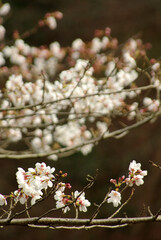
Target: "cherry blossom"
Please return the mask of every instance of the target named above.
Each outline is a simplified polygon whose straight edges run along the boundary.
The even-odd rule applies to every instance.
[[[86,212],[87,210],[87,206],[88,208],[91,204],[86,198],[85,200],[85,195],[84,191],[83,193],[80,193],[80,192],[76,190],[74,193],[74,197],[76,200],[75,204],[77,204],[75,205],[79,208],[79,212],[80,211]]]
[[[113,203],[114,208],[115,207],[119,207],[117,206],[121,204],[121,194],[117,191],[112,190],[109,194],[108,196],[110,197],[107,199],[108,204],[109,203]]]
[[[57,25],[56,20],[53,16],[49,16],[48,18],[47,16],[46,23],[51,30],[52,30],[56,29]]]
[[[67,186],[67,188],[70,188],[70,186],[65,184],[66,183],[59,183],[58,185],[58,189],[55,193],[54,198],[56,201],[56,207],[57,209],[61,208],[63,212],[64,213],[68,213],[66,212],[70,211],[70,207],[67,205],[70,203],[72,203],[71,197],[70,195],[66,195],[64,192]]]
[[[5,196],[1,194],[0,195],[0,206],[5,205],[7,205],[7,201]]]
[[[127,184],[128,187],[132,187],[135,183],[138,187],[139,186],[145,183],[144,182],[143,178],[147,175],[147,170],[141,170],[141,164],[136,162],[134,159],[130,164],[129,167],[129,171],[128,176],[126,179],[125,176],[123,176],[118,179],[118,181],[115,179],[111,179],[110,182],[114,184],[115,188],[115,190],[112,190],[108,196],[109,197],[107,200],[108,203],[112,202],[114,206],[114,207],[118,207],[119,204],[121,204],[121,193],[119,192],[121,187],[123,184]]]
[[[131,187],[134,185],[132,184],[136,184],[138,186],[142,185],[144,182],[143,178],[147,175],[147,171],[145,170],[141,170],[141,165],[140,163],[136,163],[136,161],[134,160],[130,163],[129,168],[129,174],[128,178],[125,179],[126,183]]]
[[[35,168],[29,168],[27,172],[25,172],[22,168],[18,168],[16,175],[19,190],[15,191],[15,195],[22,204],[26,202],[28,199],[28,197],[31,197],[31,203],[32,205],[35,204],[36,200],[40,199],[41,198],[43,194],[42,190],[53,186],[53,182],[55,178],[53,174],[55,170],[55,168],[52,168],[48,166],[47,167],[45,163],[36,163]]]
[[[66,196],[63,191],[59,190],[55,192],[54,198],[56,201],[56,208],[62,208],[63,213],[65,213],[69,211],[70,211],[70,207],[65,205],[69,204],[71,202]]]
[[[3,4],[0,8],[0,16],[5,16],[9,13],[11,8],[9,3],[7,3]]]
[[[122,47],[121,56],[116,58],[113,55],[109,60],[106,50],[117,47],[112,41],[112,37],[107,36],[105,31],[103,35],[99,36],[93,38],[90,43],[86,43],[81,39],[74,40],[69,51],[61,46],[56,40],[47,46],[40,47],[31,46],[21,38],[17,38],[11,46],[5,46],[0,53],[0,65],[5,65],[7,60],[11,65],[11,74],[9,74],[5,84],[5,89],[1,94],[1,108],[21,107],[23,111],[5,111],[0,113],[0,118],[3,119],[0,123],[2,127],[1,134],[3,140],[7,139],[10,142],[14,142],[23,141],[27,135],[30,135],[29,149],[33,152],[39,153],[47,153],[54,150],[55,145],[75,148],[83,154],[86,155],[92,151],[94,144],[89,144],[79,147],[83,143],[91,140],[95,137],[109,137],[109,130],[114,118],[121,116],[126,116],[128,120],[137,120],[137,115],[142,114],[144,119],[144,113],[158,111],[160,103],[158,99],[152,99],[148,96],[142,99],[139,105],[134,99],[141,94],[141,90],[133,91],[133,87],[137,87],[136,82],[138,78],[136,51],[143,50],[144,46],[140,45],[139,41],[131,39]],[[157,63],[157,69],[154,65],[151,70],[152,78],[152,82],[155,86],[159,84],[156,76],[159,65]],[[61,13],[50,13],[45,16],[44,21],[56,21],[52,19],[61,18]],[[59,125],[60,114],[66,112],[65,121]],[[92,64],[87,60],[91,58],[96,58],[96,63]],[[38,104],[34,110],[25,106]],[[101,71],[100,77],[96,78],[97,68]],[[47,103],[51,103],[42,108],[39,103]],[[58,159],[58,155],[51,154],[53,160]],[[44,76],[39,75],[43,70]],[[34,130],[30,133],[31,125]],[[52,80],[56,74],[56,80]],[[15,129],[8,129],[12,126]],[[67,63],[65,59],[70,59]],[[132,104],[128,104],[129,99]],[[40,127],[45,124],[45,128]],[[116,92],[114,95],[110,92]],[[15,128],[19,126],[22,128]]]

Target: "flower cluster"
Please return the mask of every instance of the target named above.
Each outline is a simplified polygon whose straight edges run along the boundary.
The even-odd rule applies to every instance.
[[[69,184],[65,184],[61,183],[59,186],[58,190],[55,193],[54,198],[56,201],[56,208],[62,208],[63,212],[64,213],[65,213],[70,210],[70,207],[69,207],[73,202],[75,206],[75,207],[79,209],[79,211],[87,212],[87,208],[88,207],[92,204],[86,199],[85,198],[85,194],[84,192],[80,193],[80,192],[76,190],[75,192],[70,195],[66,195],[64,192],[66,188],[70,188],[71,186]]]
[[[116,190],[113,190],[109,193],[107,201],[109,203],[113,203],[114,207],[118,207],[119,204],[121,204],[121,193],[119,191],[120,186],[125,183],[128,185],[126,186],[132,187],[135,183],[138,186],[142,185],[144,182],[143,178],[147,175],[147,171],[145,170],[141,170],[141,164],[136,162],[134,159],[130,164],[129,167],[129,174],[127,178],[125,178],[125,176],[120,177],[117,183],[116,179],[112,179],[110,180],[115,186]]]
[[[7,205],[7,198],[13,198],[16,203],[19,202],[23,204],[27,203],[28,199],[31,198],[31,205],[35,204],[36,200],[41,199],[43,195],[43,190],[45,190],[49,187],[51,188],[53,185],[53,181],[55,180],[55,176],[53,174],[55,170],[55,167],[51,168],[50,166],[45,166],[47,165],[43,162],[41,163],[36,163],[35,168],[29,168],[27,172],[23,168],[18,168],[18,170],[16,174],[16,177],[18,185],[18,189],[9,195],[4,195],[0,194],[0,205]]]
[[[59,175],[57,174],[54,175],[55,169],[56,168],[48,166],[43,162],[41,163],[36,163],[34,168],[30,168],[26,172],[23,168],[18,168],[16,175],[18,185],[18,189],[9,195],[4,195],[0,194],[0,206],[7,205],[7,198],[14,199],[15,203],[19,202],[22,204],[26,204],[29,199],[31,199],[31,205],[35,204],[36,201],[41,199],[48,188],[52,188],[53,186],[54,198],[56,201],[56,208],[59,209],[61,208],[63,211],[63,213],[70,211],[70,205],[74,204],[73,205],[81,211],[86,212],[88,207],[92,204],[85,198],[85,192],[78,192],[77,190],[73,193],[67,195],[65,192],[66,189],[70,189],[71,187],[70,183],[65,183],[57,181],[62,177],[66,177],[68,175],[65,173],[63,174],[60,170]],[[55,185],[53,184],[55,181]]]
[[[73,192],[69,192],[69,189],[71,189],[70,183],[59,182],[59,178],[67,176],[67,173],[62,174],[62,171],[59,172],[59,175],[57,174],[54,175],[55,169],[56,168],[47,166],[44,162],[40,163],[36,163],[35,168],[29,168],[26,173],[22,168],[18,168],[16,175],[18,186],[18,190],[14,191],[14,192],[7,196],[0,194],[0,206],[7,205],[7,198],[12,198],[16,203],[19,202],[24,205],[31,198],[31,205],[35,204],[35,202],[43,197],[44,191],[48,189],[53,187],[52,192],[56,201],[56,209],[62,209],[63,213],[67,213],[72,205],[81,212],[87,212],[87,208],[92,204],[85,198],[85,192],[82,191],[80,192],[77,190]],[[138,187],[144,183],[143,179],[147,174],[147,170],[141,170],[141,164],[133,160],[129,166],[129,174],[126,179],[125,176],[121,176],[117,182],[116,179],[111,179],[110,182],[114,184],[116,190],[113,190],[108,194],[107,203],[113,203],[113,207],[118,207],[121,203],[121,193],[120,188],[124,183],[128,187],[132,187],[135,183]],[[55,182],[55,184],[52,183]]]
[[[132,187],[135,183],[138,186],[142,185],[144,182],[143,180],[144,176],[148,175],[147,174],[147,172],[148,171],[144,170],[145,171],[141,170],[141,165],[140,163],[136,163],[136,161],[134,160],[130,163],[129,170],[129,177],[125,179],[125,180],[128,185],[128,186]]]
[[[141,64],[144,65],[147,47],[140,39],[129,39],[118,51],[118,39],[111,37],[111,31],[108,27],[105,30],[97,31],[94,37],[91,41],[86,43],[81,39],[75,39],[70,46],[66,48],[61,46],[59,42],[55,41],[51,42],[48,46],[31,46],[17,33],[14,38],[13,44],[9,45],[5,44],[5,34],[6,30],[3,23],[3,19],[10,10],[10,5],[7,2],[0,7],[0,15],[2,19],[2,23],[0,26],[0,40],[4,39],[4,43],[1,47],[0,54],[0,75],[4,80],[3,88],[0,92],[0,128],[1,140],[7,143],[5,146],[9,150],[10,143],[21,141],[28,147],[27,151],[34,152],[46,153],[62,147],[71,147],[81,152],[85,155],[91,152],[94,144],[89,142],[95,138],[99,139],[108,137],[111,129],[118,129],[114,120],[118,117],[122,117],[122,123],[127,125],[127,119],[130,121],[137,121],[160,110],[160,93],[161,88],[160,79],[160,63],[153,59],[146,62],[149,67],[149,71],[142,82],[140,75]],[[53,31],[57,26],[57,21],[63,17],[62,13],[57,11],[46,14],[42,20],[38,22],[38,27],[48,26]],[[151,94],[150,88],[143,95],[141,88],[150,85],[152,89],[157,89],[156,93]],[[59,157],[54,154],[50,158],[55,160]]]
[[[61,183],[58,185],[58,189],[55,193],[54,198],[56,201],[56,207],[57,209],[62,208],[63,212],[66,213],[68,211],[70,211],[70,207],[68,206],[71,202],[72,203],[71,197],[70,195],[66,195],[64,192],[66,188],[71,188],[71,186],[69,184],[67,185],[63,183]]]
[[[53,174],[55,170],[55,168],[51,168],[44,163],[36,163],[35,168],[29,168],[27,172],[25,172],[22,168],[18,168],[16,175],[18,186],[18,190],[15,191],[14,194],[16,198],[15,197],[15,201],[20,201],[21,204],[23,204],[27,201],[30,196],[31,198],[31,203],[32,205],[35,204],[35,201],[41,198],[43,194],[43,190],[53,186],[54,176]]]

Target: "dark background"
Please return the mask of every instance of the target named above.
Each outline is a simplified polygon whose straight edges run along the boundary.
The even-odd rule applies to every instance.
[[[70,45],[73,40],[79,37],[86,41],[91,40],[96,29],[103,29],[110,26],[112,30],[112,36],[117,37],[120,43],[124,42],[130,37],[137,34],[146,42],[152,43],[153,47],[148,54],[151,57],[161,57],[161,0],[137,0],[133,1],[129,0],[40,0],[30,1],[15,0],[10,2],[12,7],[12,11],[6,23],[6,28],[10,30],[7,34],[8,40],[12,35],[13,30],[17,29],[22,33],[36,24],[39,19],[43,17],[45,13],[58,10],[63,12],[64,18],[58,22],[58,29],[55,31],[51,31],[46,28],[26,40],[29,44],[38,46],[44,44],[48,44],[53,41],[59,41],[63,47]],[[81,190],[86,183],[85,178],[88,173],[94,176],[96,169],[100,169],[97,181],[92,189],[88,190],[86,194],[88,199],[92,202],[100,203],[109,187],[110,186],[109,179],[118,177],[127,174],[129,163],[134,159],[142,164],[142,169],[148,169],[148,175],[145,179],[145,184],[137,188],[134,196],[129,205],[125,207],[121,213],[123,217],[125,211],[128,216],[141,216],[147,213],[147,208],[149,205],[154,213],[161,207],[160,194],[161,172],[150,165],[148,161],[151,160],[161,165],[161,143],[160,139],[161,133],[161,129],[160,118],[155,123],[146,125],[133,131],[123,138],[118,140],[114,139],[105,140],[96,147],[91,154],[85,157],[80,154],[76,154],[71,157],[61,159],[56,162],[47,161],[47,163],[54,167],[58,170],[62,170],[68,173],[67,181],[69,181],[74,189]],[[161,224],[144,224],[133,226],[118,230],[100,229],[87,231],[83,230],[79,231],[72,230],[68,231],[64,230],[48,230],[26,229],[22,227],[7,227],[0,231],[0,239],[21,239],[25,240],[30,239],[64,239],[68,240],[81,239],[107,239],[132,240],[136,239],[157,240],[161,240]],[[18,167],[22,167],[27,170],[27,167],[34,167],[35,161],[31,160],[20,160],[22,161],[9,160],[5,161],[1,160],[0,188],[0,192],[5,194],[17,188],[15,177],[15,173]],[[99,217],[108,217],[114,209],[111,205],[105,205]],[[48,204],[43,204],[32,212],[32,217],[46,210]],[[54,199],[49,199],[49,205],[54,206]],[[89,214],[92,214],[93,206],[89,209]],[[86,217],[88,214],[81,214],[81,217]],[[46,161],[46,159],[39,159],[39,161]],[[125,194],[125,200],[129,193]]]

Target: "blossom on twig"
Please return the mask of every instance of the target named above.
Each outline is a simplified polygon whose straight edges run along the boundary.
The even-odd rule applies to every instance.
[[[81,195],[79,191],[75,191],[74,193],[74,197],[76,200],[75,205],[79,208],[79,212],[80,211],[86,212],[87,210],[87,206],[88,208],[91,204],[86,198],[85,200],[85,195],[84,191]]]
[[[145,170],[141,170],[141,165],[140,163],[136,163],[136,161],[134,160],[130,163],[129,168],[129,174],[128,178],[125,179],[125,181],[128,185],[128,186],[132,187],[134,183],[135,184],[138,186],[142,185],[144,183],[143,179],[145,175],[146,176],[147,175],[147,171]]]
[[[108,196],[111,197],[107,199],[108,204],[109,203],[113,203],[114,207],[118,207],[119,204],[121,204],[121,194],[117,191],[112,190],[109,194]]]

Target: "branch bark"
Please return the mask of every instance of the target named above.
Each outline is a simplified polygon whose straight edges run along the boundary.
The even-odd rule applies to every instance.
[[[79,229],[80,227],[86,229],[90,228],[113,227],[118,227],[126,226],[130,224],[137,224],[151,222],[161,222],[161,215],[158,215],[156,219],[152,216],[143,217],[125,218],[117,218],[97,219],[93,219],[91,222],[90,219],[85,219],[65,218],[55,218],[45,217],[40,219],[37,217],[27,218],[23,218],[13,219],[9,222],[5,219],[0,219],[0,225],[1,227],[8,226],[29,226],[27,227],[39,226],[39,228],[44,228],[44,226],[48,227],[52,226],[54,229],[57,228],[69,227],[69,229]]]

